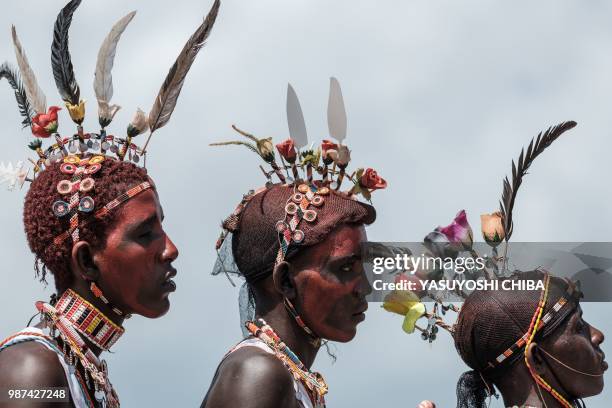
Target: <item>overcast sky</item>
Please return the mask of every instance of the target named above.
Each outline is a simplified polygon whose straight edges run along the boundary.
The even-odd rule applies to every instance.
[[[287,138],[285,103],[287,82],[291,82],[300,97],[311,141],[327,137],[326,110],[329,76],[336,76],[342,85],[348,116],[348,144],[353,150],[353,166],[373,166],[389,181],[389,188],[374,195],[379,220],[368,229],[369,239],[381,241],[418,241],[437,225],[445,225],[464,207],[475,230],[479,231],[479,214],[496,210],[503,176],[510,171],[510,162],[538,131],[565,120],[576,120],[579,126],[567,133],[536,161],[520,190],[515,209],[514,241],[611,241],[611,175],[612,3],[605,1],[422,1],[224,0],[212,35],[191,70],[171,122],[155,134],[150,148],[149,169],[157,184],[166,216],[165,227],[179,248],[177,287],[169,314],[154,322],[137,316],[126,323],[127,332],[108,357],[111,377],[125,407],[199,406],[222,355],[240,338],[236,291],[223,277],[210,277],[220,220],[230,213],[247,189],[263,185],[256,156],[242,148],[208,148],[207,143],[234,138],[231,123],[262,137]],[[70,42],[76,76],[88,105],[86,129],[97,130],[97,110],[92,85],[97,49],[113,23],[133,9],[139,10],[120,42],[114,67],[115,102],[123,106],[110,129],[120,134],[138,106],[147,112],[172,62],[213,1],[85,0],[75,14]],[[436,400],[441,408],[454,406],[456,378],[466,369],[455,352],[449,335],[430,345],[401,331],[402,318],[372,305],[353,342],[337,346],[338,361],[333,365],[323,352],[314,364],[329,381],[328,407],[414,406],[424,398]],[[34,311],[34,302],[51,294],[34,279],[33,256],[27,248],[21,220],[24,191],[0,193],[0,269],[2,276],[0,338],[22,328]],[[15,62],[9,27],[14,24],[50,104],[60,104],[50,68],[50,48],[54,20],[65,0],[23,0],[3,3],[0,28],[0,58]],[[0,160],[24,160],[30,135],[20,129],[20,118],[7,83],[0,92],[0,127],[3,131]],[[611,334],[610,304],[585,305],[585,319]],[[609,388],[601,396],[587,400],[589,407],[603,408],[610,399]],[[73,130],[64,109],[59,120],[61,131]]]

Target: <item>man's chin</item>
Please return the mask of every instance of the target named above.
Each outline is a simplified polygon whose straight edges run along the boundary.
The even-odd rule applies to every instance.
[[[167,296],[166,296],[154,304],[148,305],[148,307],[143,307],[142,310],[135,312],[135,313],[147,318],[155,319],[163,316],[169,311],[170,307],[170,302]]]

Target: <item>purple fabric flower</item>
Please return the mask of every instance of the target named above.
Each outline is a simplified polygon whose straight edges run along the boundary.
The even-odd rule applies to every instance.
[[[452,223],[445,227],[439,227],[434,230],[442,234],[453,244],[458,244],[462,246],[462,249],[468,251],[472,249],[473,241],[473,233],[470,225],[469,224],[465,210],[461,210],[457,214]]]

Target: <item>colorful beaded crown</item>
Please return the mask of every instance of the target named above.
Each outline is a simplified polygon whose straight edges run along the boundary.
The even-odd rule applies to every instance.
[[[266,189],[273,186],[272,175],[276,176],[282,185],[293,186],[294,192],[284,204],[285,217],[277,222],[275,226],[280,244],[276,262],[282,262],[291,244],[300,244],[305,238],[304,232],[298,227],[302,221],[313,223],[317,220],[317,209],[324,205],[326,196],[330,194],[343,194],[354,199],[359,193],[370,202],[373,190],[386,188],[387,184],[372,168],[360,168],[351,174],[346,171],[350,158],[350,151],[347,145],[343,144],[347,132],[347,119],[340,83],[333,76],[330,80],[330,89],[327,116],[330,135],[337,143],[324,139],[319,147],[315,148],[313,143],[309,145],[303,113],[296,93],[289,83],[287,94],[287,116],[290,137],[275,146],[270,138],[258,138],[233,126],[234,130],[250,141],[215,142],[210,146],[241,145],[256,153],[272,168],[268,171],[261,165],[259,166],[267,180]],[[243,199],[232,214],[223,222],[223,230],[217,244],[218,251],[229,233],[234,229],[242,211],[255,193],[250,191]],[[339,190],[347,177],[350,181],[352,186],[345,191]],[[280,156],[280,166],[276,159],[275,147]]]
[[[35,139],[27,146],[37,154],[36,160],[29,159],[33,166],[32,177],[21,161],[16,165],[0,163],[0,183],[5,183],[12,189],[34,179],[44,169],[60,162],[60,171],[68,177],[55,186],[60,198],[54,202],[51,210],[58,217],[70,216],[70,226],[68,231],[58,236],[54,241],[57,245],[71,235],[73,242],[79,241],[79,214],[93,213],[96,218],[101,218],[118,205],[139,193],[152,187],[151,182],[145,182],[130,189],[104,206],[99,206],[86,194],[95,187],[94,175],[100,170],[106,160],[129,160],[138,164],[143,156],[146,167],[147,147],[153,132],[167,124],[175,107],[186,76],[195,58],[212,30],[221,1],[216,0],[208,14],[186,44],[168,73],[148,115],[139,108],[128,126],[124,138],[106,132],[120,106],[110,103],[113,95],[112,69],[119,39],[135,15],[135,10],[117,21],[103,42],[98,53],[94,81],[94,89],[98,105],[99,132],[85,132],[82,125],[85,115],[85,102],[81,97],[80,88],[76,80],[69,50],[69,30],[74,13],[82,0],[72,0],[61,10],[56,19],[51,50],[51,61],[55,82],[71,119],[77,126],[76,133],[70,136],[61,136],[58,132],[58,112],[63,109],[55,105],[47,108],[45,95],[40,87],[13,25],[12,36],[19,70],[6,63],[0,65],[0,78],[6,78],[13,89],[22,119],[22,125],[30,128]],[[148,138],[142,147],[133,143],[133,138],[149,130]],[[43,148],[43,142],[46,138],[52,141],[48,147]]]

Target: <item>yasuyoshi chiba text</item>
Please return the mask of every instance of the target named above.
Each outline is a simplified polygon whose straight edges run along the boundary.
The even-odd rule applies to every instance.
[[[421,280],[415,281],[403,280],[396,282],[385,282],[379,279],[373,281],[372,285],[374,290],[389,291],[393,290],[404,291],[445,291],[443,290],[453,291],[457,290],[464,291],[503,290],[512,291],[517,290],[540,291],[544,290],[544,284],[542,280],[440,280]]]

